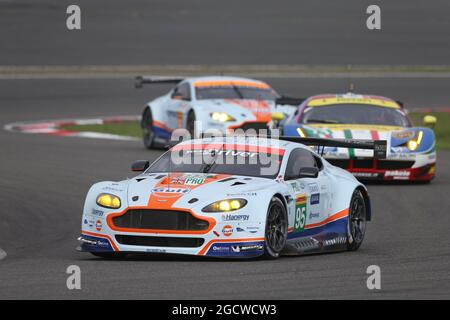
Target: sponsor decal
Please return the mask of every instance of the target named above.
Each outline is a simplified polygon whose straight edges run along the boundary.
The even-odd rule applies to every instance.
[[[103,217],[104,215],[104,211],[93,209],[91,214],[93,215],[91,216],[98,217]]]
[[[318,218],[320,217],[320,213],[319,212],[315,213],[311,212],[309,216],[310,219]]]
[[[250,216],[249,215],[235,214],[223,214],[222,216],[222,220],[225,221],[248,221]]]
[[[110,246],[110,245],[109,241],[100,239],[100,240],[97,241],[97,246],[104,248],[109,248]]]
[[[297,183],[295,182],[291,183],[290,184],[290,185],[293,191],[296,192],[301,192],[301,191]]]
[[[310,204],[312,205],[316,205],[320,203],[320,193],[315,193],[317,194],[312,194],[310,200]]]
[[[260,227],[250,226],[245,228],[248,230],[247,231],[250,233],[256,233],[260,231]]]
[[[245,252],[252,251],[260,251],[264,249],[265,248],[261,245],[257,244],[258,245],[241,245],[231,246],[232,251],[235,253]]]
[[[321,190],[319,190],[319,185],[316,183],[310,183],[312,184],[308,184],[308,188],[311,193],[317,193]]]
[[[230,251],[230,247],[229,246],[213,245],[211,249],[213,250],[211,251],[218,252],[228,252]]]
[[[241,151],[231,150],[209,149],[206,149],[202,150],[185,150],[185,154],[187,155],[192,154],[199,154],[209,156],[209,155],[230,157],[228,156],[237,157],[250,158],[257,157],[260,153],[256,152]]]
[[[118,192],[124,192],[124,190],[122,189],[120,189],[112,187],[106,187],[102,188],[103,191]]]
[[[408,178],[410,176],[411,172],[407,171],[399,170],[396,170],[392,171],[386,171],[385,173],[385,177],[399,177]]]
[[[353,174],[355,177],[364,178],[378,178],[380,174],[378,173],[362,172],[353,172]]]
[[[250,256],[252,255],[257,256],[261,254],[264,249],[264,243],[259,241],[257,242],[242,242],[226,243],[220,244],[222,243],[216,243],[212,245],[208,251],[207,255],[214,256],[246,256],[244,255]]]
[[[179,186],[181,187],[164,187],[156,188],[152,189],[151,193],[156,195],[167,196],[178,196],[182,194],[186,194],[190,192],[190,189],[183,187]]]
[[[392,137],[398,139],[410,139],[414,138],[415,134],[415,132],[413,131],[405,131],[401,132],[394,132],[392,133]]]
[[[237,227],[236,230],[238,232],[245,232],[245,230],[239,227]]]
[[[294,228],[294,232],[299,232],[303,231],[306,224],[307,212],[307,196],[305,195],[298,195],[297,197],[296,195],[295,215]]]
[[[228,197],[252,197],[257,196],[257,193],[255,192],[249,192],[245,193],[229,193],[225,195]]]
[[[207,179],[214,178],[214,176],[194,175],[184,175],[182,176],[176,177],[171,179],[171,183],[174,184],[184,185],[189,186],[196,186],[204,184]]]
[[[234,231],[233,227],[229,225],[227,225],[223,227],[222,232],[224,236],[228,237],[232,235]]]
[[[95,223],[95,227],[97,231],[101,231],[103,227],[102,221],[101,220],[97,220],[96,225]]]
[[[145,251],[148,253],[166,253],[166,250],[162,249],[146,249]]]

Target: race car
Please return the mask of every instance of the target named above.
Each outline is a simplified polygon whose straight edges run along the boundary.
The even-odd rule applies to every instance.
[[[363,242],[367,223],[372,217],[370,200],[367,189],[348,172],[329,163],[305,145],[318,145],[374,149],[376,157],[384,157],[386,153],[386,141],[363,141],[291,138],[272,139],[256,137],[213,137],[180,142],[150,165],[149,161],[139,161],[133,164],[132,171],[143,173],[131,179],[119,182],[106,181],[94,184],[88,192],[83,212],[79,250],[104,258],[122,258],[131,253],[146,253],[175,254],[229,258],[252,258],[262,256],[273,260],[281,255],[298,255],[346,250],[357,250]]]
[[[201,133],[213,130],[217,130],[224,133],[237,130],[247,131],[252,129],[257,132],[262,129],[266,129],[273,124],[273,117],[281,114],[287,117],[295,112],[296,108],[304,99],[282,97],[266,83],[251,79],[235,77],[215,76],[190,78],[176,77],[163,77],[141,76],[136,78],[136,87],[140,88],[145,84],[170,83],[177,85],[170,92],[148,103],[142,114],[141,126],[143,130],[143,139],[145,147],[149,149],[165,147],[170,140],[174,130],[182,128],[187,130],[192,138],[198,137]]]
[[[304,137],[339,138],[354,139],[380,139],[388,141],[388,150],[387,159],[381,160],[373,159],[371,151],[365,150],[344,149],[335,147],[324,148],[323,155],[330,162],[353,173],[356,177],[362,180],[379,180],[384,181],[401,180],[429,182],[435,177],[436,167],[436,144],[434,131],[429,126],[433,127],[438,119],[432,116],[425,116],[424,121],[425,127],[414,127],[402,103],[383,97],[349,93],[340,95],[332,94],[314,96],[307,99],[299,107],[296,113],[285,121],[281,129],[285,135]]]

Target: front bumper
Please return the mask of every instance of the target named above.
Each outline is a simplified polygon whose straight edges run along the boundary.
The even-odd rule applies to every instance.
[[[332,158],[325,157],[331,164],[349,171],[356,177],[361,180],[367,180],[390,181],[396,180],[413,181],[430,181],[435,177],[436,171],[436,153],[425,155],[417,155],[404,160],[400,157],[392,157],[384,160],[380,160],[371,158],[359,158],[349,159],[330,157]]]
[[[93,225],[83,224],[81,233],[79,251],[86,252],[116,252],[139,253],[175,254],[231,258],[250,258],[259,256],[264,253],[264,223],[252,221],[223,221],[220,214],[216,219],[213,227],[203,232],[196,231],[158,230],[153,229],[145,230],[118,229],[115,225],[110,224],[113,213],[106,215],[104,220]]]

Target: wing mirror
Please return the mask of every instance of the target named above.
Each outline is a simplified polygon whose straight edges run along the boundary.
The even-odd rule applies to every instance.
[[[284,121],[285,115],[281,112],[274,112],[272,115],[272,120],[275,122],[281,122],[283,119]]]
[[[304,167],[300,169],[299,179],[300,178],[318,178],[319,174],[319,169],[315,167]]]
[[[133,163],[131,169],[134,172],[143,172],[147,170],[150,166],[150,162],[147,160],[141,160]]]
[[[437,117],[430,115],[426,115],[423,119],[423,121],[424,125],[428,126],[432,128],[434,128],[437,122]]]

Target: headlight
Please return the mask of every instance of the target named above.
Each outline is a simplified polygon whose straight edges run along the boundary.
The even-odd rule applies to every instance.
[[[109,194],[100,194],[97,198],[96,203],[100,206],[107,208],[117,209],[121,207],[121,201],[119,197]]]
[[[407,144],[407,146],[409,150],[413,151],[417,150],[417,149],[420,145],[422,141],[423,137],[423,131],[419,131],[419,132],[416,138],[408,141]]]
[[[229,122],[236,121],[236,119],[235,119],[231,116],[226,113],[218,112],[214,112],[210,114],[211,118],[215,121],[220,122]]]
[[[247,200],[243,199],[231,199],[227,200],[224,200],[215,202],[209,205],[202,209],[203,212],[228,212],[238,210],[242,208],[247,204]]]

